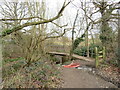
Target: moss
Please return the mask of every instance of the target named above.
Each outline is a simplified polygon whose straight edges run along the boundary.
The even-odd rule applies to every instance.
[[[8,29],[2,32],[2,36],[4,36],[12,32],[10,31],[12,30]]]

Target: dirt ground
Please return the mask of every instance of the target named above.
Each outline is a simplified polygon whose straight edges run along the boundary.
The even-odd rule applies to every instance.
[[[61,67],[62,78],[63,82],[62,84],[62,88],[118,88],[113,84],[111,83],[106,81],[99,77],[95,75],[93,75],[87,72],[89,71],[85,70],[82,70],[74,68],[69,68]],[[93,63],[91,63],[84,61],[78,60],[73,62],[79,62],[81,66],[87,65],[89,66],[91,65],[92,67]]]

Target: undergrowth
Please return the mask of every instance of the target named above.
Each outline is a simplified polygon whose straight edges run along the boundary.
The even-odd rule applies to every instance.
[[[22,58],[16,58],[18,59],[13,59],[5,60],[3,70],[4,71],[3,74],[3,87],[6,88],[34,88],[54,88],[59,87],[60,79],[59,73],[60,74],[58,70],[58,66],[57,68],[47,57],[46,60],[40,60],[36,62],[32,63],[32,65],[28,67],[23,67],[25,68],[21,67],[26,64],[24,59]],[[9,66],[5,66],[7,65],[9,64]]]

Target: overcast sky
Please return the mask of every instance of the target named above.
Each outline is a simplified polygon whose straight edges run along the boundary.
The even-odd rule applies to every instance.
[[[79,7],[80,1],[78,0],[74,0],[74,2],[66,7],[64,12],[63,13],[63,17],[62,15],[60,24],[63,25],[69,23],[69,26],[67,27],[72,27],[72,25],[74,21],[77,11],[77,10]],[[46,5],[48,10],[48,14],[49,18],[55,16],[62,6],[65,0],[45,0],[43,1],[46,1]],[[22,1],[20,2],[32,1],[30,2],[34,1],[38,1],[39,2],[43,0],[19,0],[18,0],[19,2]],[[11,2],[16,2],[18,1],[16,0],[6,0],[6,1]],[[83,0],[81,1],[85,1],[90,4],[90,1],[92,0]],[[111,1],[117,2],[120,0],[108,0]],[[100,17],[100,14],[98,14],[93,17]],[[71,37],[71,33],[68,33],[67,36]],[[5,0],[0,0],[0,2],[4,2]],[[79,11],[79,15],[81,13],[82,15],[82,11]],[[73,5],[74,4],[78,7],[76,7]],[[93,6],[91,3],[91,8]],[[0,17],[1,19],[1,15]]]
[[[48,10],[47,14],[48,18],[50,18],[56,16],[57,13],[61,8],[65,0],[47,0],[43,0],[44,1],[46,2],[46,5]],[[71,27],[69,23],[70,22],[72,22],[72,24],[75,17],[77,9],[71,4],[67,6],[67,9],[66,7],[64,13],[63,11],[63,16],[59,19],[61,19],[60,22],[61,20],[60,24],[63,25],[68,23],[68,25],[69,29]],[[12,2],[17,2],[17,0],[7,0],[5,1]],[[19,0],[19,2],[24,2],[29,1],[27,0]],[[2,2],[3,4],[4,0],[2,1],[0,0],[2,6],[3,5]],[[71,37],[70,33],[68,33],[67,36]],[[38,2],[42,1],[42,0],[35,0],[34,1],[38,1]],[[75,2],[79,1],[80,0],[75,0]],[[31,1],[32,3],[33,0],[28,0]],[[0,18],[3,18],[1,16],[0,14]]]

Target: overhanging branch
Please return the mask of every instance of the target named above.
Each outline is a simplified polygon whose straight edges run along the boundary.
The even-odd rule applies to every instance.
[[[61,37],[66,33],[66,29],[63,30],[65,31],[61,34],[56,36],[48,36],[41,40],[40,42],[41,42],[47,39],[53,38],[57,38]]]
[[[57,19],[62,16],[62,12],[63,12],[65,8],[70,2],[69,1],[66,5],[65,3],[66,3],[65,1],[62,7],[56,16],[50,19],[47,19],[42,21],[34,22],[30,22],[20,25],[17,26],[10,29],[8,29],[2,32],[0,36],[1,38],[5,37],[5,36],[17,31],[23,29],[25,27],[35,25],[43,24],[51,22]]]

